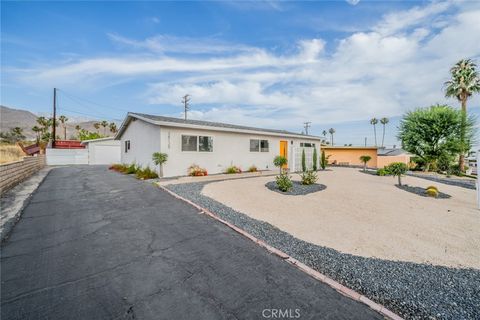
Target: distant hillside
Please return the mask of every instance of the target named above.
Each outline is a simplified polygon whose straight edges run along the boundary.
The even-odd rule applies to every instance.
[[[30,111],[11,108],[4,106],[0,106],[0,132],[9,131],[11,128],[18,127],[22,128],[25,136],[29,139],[35,139],[35,133],[30,129],[37,124],[36,120],[38,116]],[[91,121],[73,122],[67,121],[67,139],[76,134],[75,126],[78,125],[83,129],[90,131],[96,131],[93,124],[99,121]],[[63,138],[63,129],[59,125],[57,128],[57,135]],[[99,132],[102,136],[104,133],[103,127],[100,127]],[[106,129],[106,135],[111,136],[108,126]],[[118,127],[121,124],[116,123]]]

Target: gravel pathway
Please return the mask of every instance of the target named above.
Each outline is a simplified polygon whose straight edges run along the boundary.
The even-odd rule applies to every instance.
[[[297,181],[292,181],[293,187],[289,190],[286,192],[279,190],[277,185],[275,181],[271,181],[265,184],[265,185],[268,189],[281,194],[288,195],[305,195],[316,192],[326,189],[326,186],[322,184],[318,184],[304,185],[301,182]]]
[[[434,198],[429,196],[425,193],[426,189],[419,187],[415,187],[407,185],[401,185],[403,186],[394,185],[398,188],[405,191],[416,194],[423,197],[429,197],[435,199],[446,199],[451,198],[451,196],[442,192],[438,192],[438,197]]]
[[[300,240],[281,230],[267,223],[255,220],[220,203],[200,193],[206,183],[179,184],[166,186],[170,190],[206,208],[226,220],[245,230],[256,237],[348,287],[383,305],[407,319],[480,319],[480,270],[472,269],[460,269],[405,262],[400,262],[355,256],[348,254],[341,253],[333,249],[316,245]]]

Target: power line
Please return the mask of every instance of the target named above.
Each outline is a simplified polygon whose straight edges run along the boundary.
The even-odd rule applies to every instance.
[[[77,102],[79,101],[83,101],[83,104],[86,103],[92,104],[98,106],[118,111],[130,112],[130,110],[125,109],[117,107],[113,107],[101,104],[97,102],[92,101],[81,97],[76,96],[63,90],[57,89],[59,91],[68,98],[74,101],[77,100]]]
[[[101,117],[97,115],[93,115],[93,114],[76,111],[64,108],[65,107],[57,107],[57,110],[61,110],[69,112],[83,115],[91,117],[97,120],[114,120],[120,122],[124,120],[108,117]]]

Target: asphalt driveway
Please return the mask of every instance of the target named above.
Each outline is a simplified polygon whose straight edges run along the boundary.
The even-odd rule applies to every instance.
[[[221,224],[213,220],[154,186],[108,170],[104,167],[75,166],[53,169],[34,195],[8,240],[1,245],[1,320],[15,319],[267,319],[288,311],[288,318],[315,319],[383,319],[380,315],[364,305],[344,297],[326,285],[315,280]]]

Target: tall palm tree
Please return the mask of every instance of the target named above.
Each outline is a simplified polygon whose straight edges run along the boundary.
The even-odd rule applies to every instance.
[[[106,127],[110,125],[109,124],[107,121],[103,120],[100,124],[103,128],[104,137],[105,135],[106,137]]]
[[[115,123],[113,122],[112,121],[109,125],[110,132],[114,134],[117,132],[117,127]]]
[[[331,144],[333,147],[334,143],[333,136],[335,132],[336,132],[334,128],[330,128],[328,132],[330,133],[331,137]]]
[[[64,136],[64,140],[66,140],[67,133],[66,130],[66,123],[68,120],[69,119],[65,116],[63,115],[62,114],[59,118],[60,123],[62,124]]]
[[[445,96],[457,98],[457,99],[461,104],[462,118],[462,122],[460,135],[461,145],[461,149],[459,157],[459,169],[464,172],[465,154],[468,150],[467,143],[465,140],[467,121],[467,100],[475,93],[480,93],[480,80],[476,68],[476,64],[470,59],[462,59],[455,64],[450,70],[451,75],[451,79],[445,82]]]
[[[386,124],[390,123],[389,122],[389,119],[385,117],[384,117],[380,119],[380,122],[383,126],[382,142],[381,146],[384,147],[385,130]]]
[[[376,129],[376,125],[378,122],[379,121],[375,118],[373,118],[370,120],[370,124],[372,124],[374,129],[374,136],[375,146],[377,146],[377,142]]]

